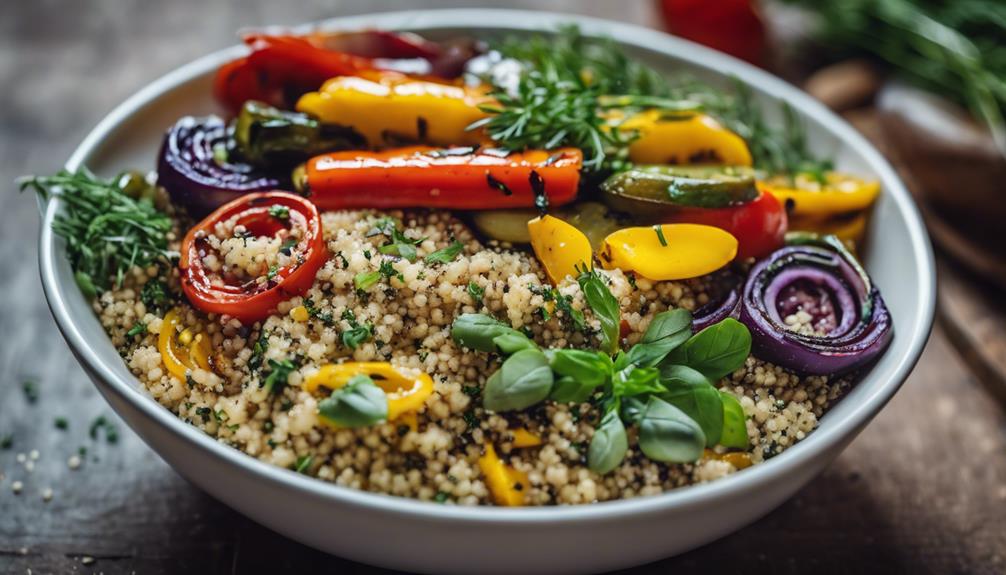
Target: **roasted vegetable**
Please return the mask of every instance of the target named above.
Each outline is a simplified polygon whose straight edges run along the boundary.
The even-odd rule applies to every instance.
[[[609,177],[602,185],[606,203],[614,209],[629,213],[653,216],[661,212],[672,212],[681,207],[721,208],[739,205],[755,199],[759,193],[755,185],[754,172],[750,168],[729,166],[695,167],[652,166],[637,166]]]
[[[350,128],[322,124],[307,114],[281,110],[258,101],[247,101],[235,121],[233,137],[243,159],[258,166],[269,166],[290,167],[307,159],[311,156],[329,151],[365,147],[365,139]]]
[[[158,163],[158,183],[169,192],[172,202],[187,208],[191,215],[202,216],[224,204],[249,192],[291,188],[288,177],[266,171],[248,164],[233,157],[233,141],[223,120],[215,116],[201,118],[183,117],[166,133],[160,152]]]
[[[188,382],[187,378],[191,371],[198,368],[209,371],[212,367],[210,359],[212,352],[209,334],[202,332],[194,333],[189,329],[177,330],[181,322],[179,310],[170,310],[163,318],[158,338],[158,348],[164,365],[168,372],[179,381]]]
[[[791,216],[821,218],[861,211],[871,207],[880,192],[879,181],[865,180],[837,172],[827,172],[823,181],[806,174],[801,174],[790,180],[786,178],[777,178],[758,182],[758,186],[764,191],[769,191],[780,201],[784,203]]]
[[[377,152],[337,152],[314,157],[295,176],[295,183],[320,209],[432,207],[463,210],[526,207],[546,208],[550,205],[561,205],[571,202],[577,194],[582,155],[576,148],[550,151],[529,150],[522,153],[507,153],[499,150],[464,147],[444,149],[425,147],[409,147]]]
[[[327,81],[319,91],[305,94],[297,103],[297,110],[311,115],[323,123],[351,128],[365,138],[370,147],[379,147],[412,144],[425,144],[447,146],[480,144],[485,138],[481,131],[467,128],[487,115],[478,108],[480,104],[489,102],[484,93],[477,89],[411,78],[397,73],[384,72],[352,76],[337,77]]]
[[[838,375],[865,365],[880,355],[891,341],[893,334],[891,319],[883,299],[864,270],[838,239],[832,236],[793,235],[795,244],[782,248],[752,268],[744,288],[739,319],[751,329],[755,354],[759,357],[800,373]],[[806,314],[807,322],[798,322],[798,314]]]
[[[635,272],[651,280],[676,280],[698,277],[720,269],[735,258],[737,251],[737,240],[730,234],[712,226],[689,224],[658,224],[651,227],[636,227],[623,229],[608,236],[598,254],[604,268]]]
[[[182,243],[179,266],[183,291],[192,305],[205,313],[214,313],[231,316],[246,324],[262,320],[274,312],[279,303],[307,290],[313,283],[317,272],[327,259],[327,251],[322,234],[320,217],[314,205],[301,197],[281,192],[248,194],[223,206],[189,230]],[[289,264],[273,267],[264,276],[248,282],[236,283],[231,279],[212,272],[204,263],[203,257],[214,250],[207,239],[218,224],[232,220],[253,236],[280,237],[291,241],[287,248]]]
[[[506,464],[500,459],[491,443],[486,443],[483,448],[483,455],[479,457],[478,462],[479,468],[495,504],[502,506],[520,506],[524,505],[527,491],[530,486],[527,475]]]
[[[387,421],[395,421],[404,415],[421,409],[433,392],[433,382],[429,375],[422,373],[411,375],[404,370],[385,362],[346,362],[339,364],[328,364],[321,366],[319,370],[305,379],[302,389],[309,393],[316,393],[321,387],[333,391],[343,387],[353,378],[360,375],[365,375],[371,378],[373,382],[385,392],[387,400]],[[322,414],[321,420],[327,423],[332,423]]]
[[[629,118],[618,124],[618,130],[638,133],[638,137],[629,144],[628,153],[630,161],[642,164],[720,164],[742,166],[750,166],[752,162],[751,154],[744,140],[711,117],[703,114],[697,114],[683,117],[678,113],[668,114],[659,110],[650,110]]]
[[[575,227],[553,216],[543,215],[526,223],[532,247],[535,253],[553,284],[557,284],[567,277],[577,277],[584,270],[591,268],[593,260],[591,245],[587,237]]]
[[[587,237],[594,251],[599,248],[604,238],[611,233],[625,226],[626,219],[612,212],[605,205],[595,202],[577,202],[552,211],[554,216],[565,221],[579,230]],[[528,222],[540,215],[537,209],[504,209],[479,211],[472,214],[472,222],[479,231],[492,239],[514,243],[530,243],[531,239],[528,229]]]
[[[320,88],[325,81],[337,76],[350,75],[381,69],[391,70],[402,68],[414,73],[453,78],[460,76],[465,62],[478,52],[471,43],[435,44],[412,34],[371,30],[346,33],[315,33],[303,37],[254,33],[245,35],[243,39],[251,51],[249,55],[226,64],[219,69],[214,80],[214,96],[235,114],[247,100],[256,100],[284,108],[291,108],[300,95]]]

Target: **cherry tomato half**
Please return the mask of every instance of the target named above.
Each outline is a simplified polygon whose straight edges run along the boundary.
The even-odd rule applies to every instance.
[[[285,192],[263,192],[248,194],[222,206],[188,231],[182,243],[179,266],[183,291],[192,305],[203,312],[229,315],[247,324],[262,320],[270,315],[282,301],[303,293],[311,287],[318,271],[326,261],[327,251],[323,237],[320,217],[315,206],[304,198]],[[285,246],[291,262],[281,267],[270,268],[262,277],[240,281],[207,269],[204,262],[205,257],[216,252],[208,240],[219,223],[232,222],[243,227],[251,237],[295,238],[297,243]]]

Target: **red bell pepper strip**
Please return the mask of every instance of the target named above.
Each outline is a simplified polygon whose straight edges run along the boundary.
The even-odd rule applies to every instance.
[[[182,243],[179,266],[183,291],[191,304],[203,312],[231,315],[247,325],[268,317],[282,301],[303,293],[311,287],[318,271],[326,261],[327,252],[322,233],[321,220],[316,207],[302,197],[284,192],[262,192],[248,194],[222,206],[189,230]],[[289,238],[295,227],[300,233],[297,244],[286,247],[290,254],[291,264],[272,269],[264,277],[238,283],[233,279],[211,271],[205,267],[203,258],[214,251],[206,237],[214,232],[216,224],[228,221],[236,217],[235,225],[243,225],[250,235]]]
[[[783,206],[772,194],[762,191],[758,197],[742,205],[723,208],[703,208],[683,207],[662,219],[667,223],[690,223],[710,225],[724,230],[732,234],[738,241],[738,260],[750,257],[760,258],[768,255],[783,245],[788,224],[786,211]]]
[[[352,151],[331,153],[314,157],[294,176],[296,185],[321,209],[430,207],[462,210],[529,207],[567,204],[576,198],[583,153],[579,149],[567,148],[551,151],[531,150],[520,153],[507,153],[501,150],[466,147],[446,149],[418,146],[375,152]]]
[[[456,75],[460,67],[450,64],[459,57],[456,50],[447,49],[413,34],[371,30],[358,32],[334,33],[315,33],[305,36],[273,35],[254,33],[243,36],[243,41],[252,49],[249,55],[224,65],[218,71],[214,81],[214,97],[235,115],[247,100],[259,100],[280,108],[291,108],[301,94],[319,89],[325,81],[336,76],[355,75],[363,71],[398,69],[402,61],[417,60],[425,64],[426,73],[434,74],[448,72]],[[474,56],[473,50],[466,57]]]

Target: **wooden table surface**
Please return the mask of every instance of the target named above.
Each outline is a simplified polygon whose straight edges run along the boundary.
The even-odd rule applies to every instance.
[[[0,2],[0,181],[8,182],[0,206],[0,357],[0,438],[11,434],[13,445],[0,451],[0,573],[191,573],[378,572],[302,546],[251,522],[199,491],[177,475],[116,418],[70,354],[45,307],[35,263],[38,222],[33,198],[17,196],[9,182],[19,174],[57,171],[79,140],[107,111],[145,83],[199,55],[233,43],[237,27],[271,23],[286,24],[346,14],[396,9],[405,3],[385,1],[306,2],[296,6],[273,0],[227,5],[192,0],[150,1]],[[823,475],[766,518],[711,545],[635,571],[661,573],[1001,573],[1006,571],[1006,422],[1002,409],[950,346],[947,331],[938,325],[914,374],[893,401]],[[656,25],[651,2],[564,2],[548,2],[548,8]],[[89,423],[101,415],[118,424],[118,443],[88,437]],[[82,468],[70,471],[66,461],[83,446],[88,451]],[[25,380],[37,381],[38,400],[29,404],[21,387]],[[941,281],[968,282],[958,272],[942,266]],[[547,3],[528,1],[512,5],[534,9]],[[15,480],[24,483],[19,496],[11,490]],[[57,429],[56,419],[65,417],[68,429]],[[18,454],[35,465],[30,474]],[[50,502],[42,499],[47,487],[54,494]]]

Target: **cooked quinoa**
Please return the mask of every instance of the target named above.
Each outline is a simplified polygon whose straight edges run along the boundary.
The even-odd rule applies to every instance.
[[[330,256],[307,293],[284,302],[268,320],[246,327],[233,318],[197,312],[182,299],[174,304],[182,316],[177,329],[207,333],[212,342],[214,372],[194,368],[184,382],[169,374],[156,347],[166,309],[149,310],[139,297],[144,284],[158,276],[158,268],[134,269],[121,289],[105,292],[93,303],[106,330],[136,376],[153,397],[179,417],[222,442],[266,462],[357,489],[466,505],[490,504],[492,499],[477,462],[485,444],[492,442],[501,458],[529,478],[528,505],[574,504],[658,494],[672,488],[713,480],[774,456],[804,438],[848,385],[848,380],[798,376],[753,357],[717,385],[740,399],[752,448],[748,453],[729,453],[719,446],[695,464],[664,464],[645,458],[635,443],[635,429],[629,430],[629,453],[617,470],[603,476],[588,470],[585,453],[600,415],[595,405],[545,402],[522,412],[486,413],[479,399],[487,378],[501,364],[499,356],[460,349],[450,337],[451,323],[459,314],[477,312],[491,315],[523,331],[543,347],[595,347],[599,327],[576,282],[569,278],[556,287],[587,320],[582,330],[547,297],[549,283],[534,254],[494,242],[480,244],[463,222],[448,212],[392,212],[350,211],[323,213],[321,222]],[[335,429],[321,422],[316,412],[321,397],[302,390],[302,382],[322,365],[344,361],[382,361],[431,375],[435,390],[415,418],[353,429]],[[622,310],[624,345],[634,344],[657,312],[680,307],[692,310],[708,301],[703,280],[653,282],[614,271],[605,274]],[[279,239],[235,238],[234,225],[222,225],[210,240],[220,253],[203,260],[210,271],[254,278],[283,260]],[[378,252],[381,238],[370,234],[376,218],[386,215],[400,218],[409,237],[422,239],[415,263]],[[262,385],[264,363],[291,359],[298,365],[279,392],[270,394]],[[464,244],[463,254],[448,264],[428,264],[422,258],[456,240]],[[373,336],[354,349],[345,344],[344,332],[368,325]],[[539,447],[515,447],[513,433],[520,428],[542,438]],[[353,284],[358,273],[380,271],[380,281],[363,291]],[[178,269],[173,267],[166,281],[178,293]],[[806,321],[786,319],[796,329],[809,329]],[[178,221],[171,239],[176,245],[184,224]],[[126,335],[139,322],[146,326],[145,333]]]

